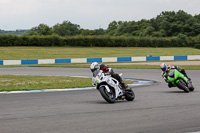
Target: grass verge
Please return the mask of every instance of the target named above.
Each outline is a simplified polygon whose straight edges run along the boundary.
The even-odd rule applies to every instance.
[[[187,47],[182,47],[162,48],[141,47],[0,47],[0,60],[20,60],[25,59],[23,60],[30,59],[56,59],[77,58],[90,58],[111,57],[126,57],[145,56],[149,55],[156,56],[166,56],[187,55],[199,55],[200,53],[200,49],[198,49]]]
[[[70,77],[51,76],[31,76],[13,75],[1,75],[0,78],[0,91],[10,91],[29,90],[33,90],[52,89],[58,89],[71,88],[88,87],[92,87],[91,81],[92,82],[91,78]],[[132,83],[134,82],[128,81],[125,82],[128,83]]]

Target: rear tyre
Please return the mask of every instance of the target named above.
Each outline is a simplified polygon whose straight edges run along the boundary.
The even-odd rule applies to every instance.
[[[177,83],[178,88],[182,89],[183,90],[188,93],[190,91],[187,86],[185,82],[181,79],[179,79],[179,81]]]
[[[115,101],[115,93],[113,89],[112,90],[111,88],[109,93],[106,88],[103,86],[99,88],[100,93],[105,100],[109,103],[114,103]]]
[[[135,95],[132,89],[131,88],[127,88],[129,89],[125,90],[125,99],[128,101],[133,101],[135,99]]]

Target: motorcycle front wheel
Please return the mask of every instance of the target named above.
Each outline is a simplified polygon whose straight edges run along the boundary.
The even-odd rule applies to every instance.
[[[194,91],[194,87],[190,81],[188,84],[188,87],[190,91]]]
[[[109,103],[114,103],[115,101],[115,91],[112,89],[111,88],[109,93],[106,88],[103,86],[99,88],[100,93],[105,100]]]

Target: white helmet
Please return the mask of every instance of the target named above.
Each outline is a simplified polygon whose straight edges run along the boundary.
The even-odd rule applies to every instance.
[[[100,69],[99,64],[97,62],[93,62],[90,66],[91,71],[94,72],[96,70]]]

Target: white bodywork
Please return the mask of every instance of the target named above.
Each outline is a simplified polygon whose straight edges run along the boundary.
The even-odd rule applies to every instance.
[[[115,79],[109,75],[104,74],[102,70],[100,70],[96,77],[93,77],[92,82],[93,86],[96,86],[97,88],[97,85],[103,83],[101,82],[105,82],[108,84],[103,84],[98,87],[103,86],[108,90],[106,91],[110,92],[110,89],[108,85],[112,86],[115,90],[115,96],[116,98],[123,95],[123,92],[120,88],[120,86],[118,80]],[[120,76],[122,75],[121,73]]]

